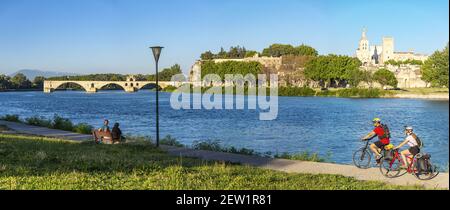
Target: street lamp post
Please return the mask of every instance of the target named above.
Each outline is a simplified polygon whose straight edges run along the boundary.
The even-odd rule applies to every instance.
[[[156,75],[155,73],[156,79],[156,146],[159,147],[159,106],[159,87],[158,68],[158,64],[161,52],[163,48],[164,47],[158,46],[149,47],[153,50],[152,51],[154,56],[156,67]]]

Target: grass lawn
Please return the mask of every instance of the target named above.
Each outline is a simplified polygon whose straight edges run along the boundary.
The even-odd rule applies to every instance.
[[[326,189],[330,190],[365,189],[420,189],[420,187],[410,186],[406,187],[389,185],[378,182],[359,181],[355,179],[336,175],[325,175],[291,174],[246,166],[215,162],[209,162],[196,159],[173,157],[144,142],[137,142],[120,145],[96,145],[92,143],[84,142],[84,143],[35,137],[4,134],[0,134],[0,189],[140,189],[161,189],[165,190],[186,189],[278,189]]]

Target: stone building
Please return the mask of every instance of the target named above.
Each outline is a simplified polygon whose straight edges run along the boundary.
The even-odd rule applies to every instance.
[[[425,61],[428,57],[427,55],[415,53],[413,50],[406,52],[395,52],[395,42],[393,37],[386,36],[382,38],[382,45],[371,45],[367,36],[367,30],[363,29],[361,37],[359,41],[358,47],[356,51],[356,56],[365,66],[370,65],[381,65],[385,62],[389,60],[399,61],[412,60],[416,60]]]

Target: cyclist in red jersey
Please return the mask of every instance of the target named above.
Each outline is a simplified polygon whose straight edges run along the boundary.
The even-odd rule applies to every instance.
[[[389,131],[383,127],[383,125],[380,118],[374,118],[373,121],[375,129],[367,135],[361,139],[364,141],[366,141],[378,136],[379,140],[372,144],[370,146],[371,151],[376,155],[376,159],[377,163],[379,163],[381,158],[382,157],[380,153],[382,148],[390,143],[389,135]]]

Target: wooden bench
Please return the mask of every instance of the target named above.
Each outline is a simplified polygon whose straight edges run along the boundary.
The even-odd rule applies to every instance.
[[[97,130],[93,130],[92,135],[93,133],[94,141],[97,143],[108,144],[112,144],[114,143],[112,137],[112,136],[110,131],[105,131],[107,132]]]

